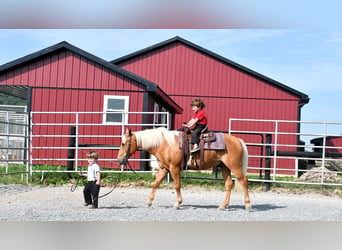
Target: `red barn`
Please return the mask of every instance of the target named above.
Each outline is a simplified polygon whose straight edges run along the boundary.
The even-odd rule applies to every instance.
[[[190,42],[180,37],[175,37],[168,40],[112,61],[108,62],[89,53],[64,42],[55,45],[1,66],[0,67],[0,91],[18,96],[28,100],[28,111],[62,111],[83,111],[87,112],[110,111],[109,104],[118,105],[120,110],[133,112],[144,111],[164,110],[171,113],[171,129],[180,128],[182,122],[189,120],[193,113],[188,104],[193,98],[202,98],[207,105],[205,109],[209,120],[209,129],[227,131],[229,118],[267,119],[274,120],[300,120],[302,106],[310,101],[307,95]],[[111,118],[123,122],[123,117],[108,117],[101,115],[93,115],[93,122],[102,123],[103,126],[94,128],[84,128],[83,134],[112,134]],[[273,125],[262,123],[236,122],[233,130],[264,131],[274,131]],[[84,143],[114,144],[119,145],[119,141],[112,138],[93,139],[88,138]],[[283,132],[299,132],[299,125],[294,123],[285,123],[277,129]],[[295,144],[298,140],[297,136],[282,135],[277,142]],[[151,119],[141,115],[129,115],[130,123],[143,123]],[[55,126],[55,130],[62,134],[68,134],[70,128]],[[48,145],[50,141],[45,138],[35,138],[39,145]],[[67,115],[60,116],[55,115],[53,119],[67,121],[73,118]],[[47,149],[41,149],[38,154],[49,154],[57,158],[56,153],[52,153]],[[250,136],[241,135],[247,141],[261,142],[260,140]],[[35,119],[42,121],[51,118],[37,115]],[[50,129],[41,127],[44,133],[49,133]],[[82,121],[86,122],[89,117],[84,116]],[[60,144],[66,146],[66,139]],[[256,150],[255,155],[262,154]],[[62,149],[59,154],[65,155]]]
[[[229,118],[259,119],[274,120],[301,120],[301,108],[310,101],[307,95],[243,66],[179,37],[175,37],[168,40],[112,61],[116,65],[157,84],[184,109],[183,113],[176,116],[175,126],[180,127],[182,122],[187,121],[192,117],[192,111],[189,105],[191,100],[195,98],[202,98],[207,105],[205,109],[209,120],[209,129],[227,131]],[[234,130],[255,131],[274,131],[274,124],[268,123],[239,122],[234,124]],[[295,133],[299,132],[299,125],[294,123],[284,123],[278,128],[280,132],[288,132]],[[295,136],[288,136],[284,135],[278,138],[278,143],[296,145],[299,139]],[[243,134],[242,137],[247,141],[261,142],[259,137],[251,138]],[[260,151],[252,153],[258,155]]]
[[[42,114],[36,113],[30,122],[34,123],[54,122],[56,126],[33,126],[32,135],[62,135],[62,138],[50,137],[33,137],[32,146],[40,150],[33,150],[33,159],[63,159],[68,155],[67,149],[49,149],[48,146],[61,147],[69,147],[69,135],[71,127],[57,124],[66,124],[75,122],[75,114],[55,114],[51,112],[70,112],[74,111],[81,112],[105,112],[116,111],[153,112],[156,107],[171,113],[171,125],[175,114],[182,112],[182,108],[174,101],[157,85],[76,47],[66,42],[62,42],[37,52],[0,66],[0,91],[27,100],[28,112],[46,112]],[[94,114],[90,116],[85,114],[79,117],[78,123],[92,123],[101,124],[101,126],[83,126],[77,134],[84,135],[104,135],[103,138],[84,137],[79,139],[78,144],[89,144],[120,145],[120,138],[105,137],[105,135],[121,134],[120,126],[115,128],[114,124],[122,124],[124,117],[120,114]],[[139,124],[146,123],[152,124],[152,115],[131,114],[126,122]],[[115,154],[109,150],[101,152],[101,157],[115,159]],[[54,164],[60,163],[65,166],[65,162],[39,161],[39,163]]]
[[[325,144],[326,148],[327,147],[325,151],[329,153],[342,153],[342,136],[329,136],[325,137],[325,143],[323,137],[315,138],[311,140],[310,141],[311,144],[318,147],[319,148],[314,148],[314,152],[322,152],[322,148],[319,147],[321,147]]]

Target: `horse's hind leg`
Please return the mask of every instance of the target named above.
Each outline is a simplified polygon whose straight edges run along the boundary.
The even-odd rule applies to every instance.
[[[150,206],[151,206],[155,197],[156,191],[160,184],[167,174],[169,172],[164,168],[160,168],[157,174],[156,179],[152,184],[152,189],[150,194],[146,202],[147,205]]]
[[[226,208],[229,204],[232,187],[233,184],[231,176],[231,171],[226,166],[222,166],[221,168],[222,174],[224,180],[225,188],[225,192],[226,190],[225,196],[223,201],[220,205],[218,209],[222,210]]]
[[[248,180],[246,176],[241,172],[240,174],[236,174],[234,173],[238,182],[242,185],[244,194],[244,199],[246,211],[251,211],[252,208],[249,195],[248,186]]]

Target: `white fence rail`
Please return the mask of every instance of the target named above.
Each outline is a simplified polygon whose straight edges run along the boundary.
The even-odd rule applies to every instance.
[[[21,174],[23,179],[25,174],[29,173],[29,168],[27,160],[28,130],[28,113],[25,112],[26,108],[22,106],[10,106],[0,105],[0,169],[1,167],[0,175]],[[19,171],[11,169],[11,165],[26,165],[25,170]]]
[[[234,119],[229,119],[229,133],[234,134],[244,139],[249,149],[249,161],[261,163],[258,165],[249,165],[249,172],[259,172],[259,176],[255,175],[249,178],[253,181],[288,183],[305,184],[316,184],[325,185],[342,186],[342,135],[338,133],[342,130],[342,123],[330,122],[290,121],[282,120],[235,119]],[[256,147],[263,149],[260,155],[260,151],[256,150],[257,154],[253,153]],[[258,141],[252,139],[257,135],[263,139]],[[293,132],[293,128],[298,128],[297,132]],[[247,129],[238,129],[242,127]],[[290,176],[294,178],[286,178]]]
[[[154,116],[150,120],[154,122],[145,124],[132,122],[127,124],[105,124],[102,119],[104,112],[31,112],[22,116],[12,115],[11,120],[9,114],[0,113],[0,139],[1,151],[5,155],[4,159],[0,159],[2,165],[7,170],[0,173],[10,173],[9,166],[15,163],[26,164],[26,172],[30,174],[52,172],[64,172],[71,173],[79,171],[79,166],[86,163],[85,155],[88,150],[106,150],[105,157],[101,157],[101,162],[103,166],[103,172],[113,172],[109,166],[115,164],[120,167],[115,160],[115,155],[108,156],[108,152],[118,149],[120,143],[108,143],[108,141],[119,140],[124,133],[125,128],[129,126],[132,130],[143,127],[157,127],[161,126],[169,128],[170,115],[166,112],[134,112],[122,113],[123,116],[137,115],[142,116]],[[270,120],[238,119],[231,118],[229,122],[228,132],[244,139],[249,149],[249,163],[248,172],[250,181],[270,183],[274,182],[285,183],[310,184],[342,186],[342,135],[338,133],[342,130],[342,123]],[[52,162],[63,163],[68,166],[63,170],[50,168],[50,170],[41,170],[38,166],[44,162]],[[150,164],[156,161],[151,158],[145,159],[132,159],[133,162],[146,162]],[[156,125],[157,116],[165,117]],[[117,132],[109,134],[107,130],[112,129]],[[70,127],[74,127],[74,132],[70,133]],[[13,141],[22,143],[14,146]],[[15,129],[14,126],[20,125],[20,129]],[[103,144],[96,141],[107,141]],[[289,126],[293,127],[290,129],[283,129]],[[12,156],[15,149],[16,157]],[[62,154],[55,154],[58,150]],[[41,143],[44,139],[47,143]],[[293,126],[299,128],[294,130]],[[14,116],[17,120],[13,121]]]
[[[30,121],[31,119],[30,148],[30,173],[41,173],[42,175],[47,172],[66,172],[71,173],[79,171],[79,167],[86,163],[86,152],[93,150],[99,151],[99,150],[112,152],[118,149],[122,137],[127,127],[131,128],[133,131],[138,128],[145,127],[164,127],[169,128],[170,117],[168,112],[116,112],[123,116],[123,121],[125,121],[125,116],[140,115],[138,116],[151,116],[146,120],[151,120],[151,123],[104,123],[102,117],[107,113],[103,112],[31,112]],[[116,172],[118,170],[110,170],[115,166],[120,169],[120,165],[115,161],[115,155],[108,153],[100,154],[100,161],[103,173]],[[64,170],[43,170],[35,166],[40,165],[45,162],[51,165],[59,165],[67,162],[68,167]],[[164,117],[158,120],[163,122],[156,123],[156,116]],[[64,152],[58,155],[51,153],[53,151]],[[139,160],[149,162],[153,161],[151,158],[144,160]],[[111,143],[116,139],[118,142],[115,144]],[[43,140],[49,141],[51,143],[44,143]],[[105,143],[99,143],[99,141],[105,141]],[[138,161],[135,158],[130,161]],[[46,154],[41,153],[43,150]],[[64,139],[64,143],[60,142]],[[42,133],[39,131],[46,131]],[[125,171],[126,173],[131,171]]]

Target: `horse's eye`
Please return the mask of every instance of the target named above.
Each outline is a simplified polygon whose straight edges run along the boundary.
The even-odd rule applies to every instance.
[[[121,146],[122,145],[123,148],[125,145],[126,144],[122,142]]]

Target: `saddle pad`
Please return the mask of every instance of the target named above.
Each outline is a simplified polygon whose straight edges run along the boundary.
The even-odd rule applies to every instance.
[[[212,142],[204,144],[204,149],[220,150],[224,150],[225,148],[224,138],[223,133],[213,133],[215,136],[216,140]],[[179,131],[179,148],[182,149],[184,144],[183,139],[182,141],[183,132],[181,131]]]
[[[224,138],[223,133],[213,133],[215,136],[216,140],[212,142],[208,143],[204,143],[204,149],[220,150],[224,150],[225,148]]]

